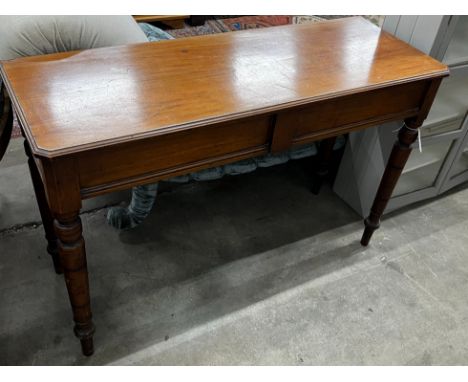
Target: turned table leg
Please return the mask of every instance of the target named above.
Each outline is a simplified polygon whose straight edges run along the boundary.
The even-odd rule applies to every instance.
[[[45,194],[50,208],[50,216],[55,217],[53,222],[60,261],[63,271],[74,320],[74,333],[80,340],[83,354],[87,356],[93,354],[93,334],[95,330],[92,319],[85,245],[82,235],[82,226],[79,214],[81,207],[80,181],[77,161],[73,158],[64,158],[54,159],[34,157],[34,162],[40,162],[41,172]]]
[[[318,195],[322,185],[325,179],[329,173],[330,162],[333,154],[333,149],[336,141],[336,137],[332,137],[322,140],[320,143],[312,181],[312,187],[311,189],[313,194]]]
[[[47,241],[47,252],[51,255],[53,262],[55,271],[58,275],[62,273],[62,269],[58,252],[58,246],[53,223],[53,219],[45,193],[43,182],[33,157],[29,146],[26,140],[24,142],[25,151],[28,157],[28,163],[32,181],[37,201],[45,232],[45,236]]]
[[[58,239],[58,247],[70,301],[72,308],[75,325],[74,330],[75,335],[80,339],[83,354],[87,356],[92,355],[94,351],[93,344],[93,334],[95,329],[93,324],[90,303],[89,285],[84,240],[82,236],[82,226],[78,211],[76,213],[64,214],[56,214],[56,219],[54,222],[56,232]]]
[[[368,245],[374,231],[380,227],[380,219],[382,215],[411,152],[411,146],[417,138],[419,125],[407,121],[404,126],[399,131],[397,140],[394,145],[371,209],[370,214],[365,220],[365,229],[361,239],[361,243],[364,247]]]

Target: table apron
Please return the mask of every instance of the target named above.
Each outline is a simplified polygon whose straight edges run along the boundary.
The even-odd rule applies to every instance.
[[[262,155],[284,151],[296,146],[387,122],[417,116],[431,81],[425,80],[393,86],[340,97],[256,116],[179,131],[134,141],[73,154],[77,163],[82,199],[137,185],[154,182],[216,166]]]

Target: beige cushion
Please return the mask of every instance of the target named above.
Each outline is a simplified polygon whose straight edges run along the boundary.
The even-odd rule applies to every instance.
[[[8,60],[23,56],[28,56],[67,51],[144,42],[148,41],[145,35],[131,16],[0,16],[0,60]]]

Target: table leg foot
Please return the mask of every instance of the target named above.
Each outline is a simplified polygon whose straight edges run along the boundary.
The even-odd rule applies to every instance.
[[[368,218],[364,220],[365,228],[365,229],[360,242],[362,246],[367,246],[375,230],[379,228],[380,224],[380,221],[376,223],[371,222]]]
[[[331,137],[324,140],[320,142],[316,163],[312,179],[312,183],[311,192],[316,195],[318,195],[322,186],[322,185],[329,173],[329,169],[330,161],[332,157],[333,153],[333,148],[335,144],[336,137]]]
[[[91,324],[91,327],[84,327],[86,328],[76,325],[75,326],[74,331],[76,336],[80,339],[80,342],[82,350],[82,354],[86,356],[91,356],[94,352],[93,335],[95,330],[94,325]]]
[[[82,351],[82,354],[86,356],[90,356],[93,355],[94,351],[93,338],[90,338],[81,340],[80,339]]]
[[[86,259],[85,244],[82,235],[82,225],[77,211],[76,213],[64,214],[56,215],[56,219],[54,223],[58,239],[58,247],[70,301],[72,307],[75,324],[74,330],[75,334],[80,340],[83,354],[88,356],[93,353],[93,334],[95,329],[93,324],[90,304],[89,285]]]
[[[365,229],[361,239],[361,243],[364,247],[368,245],[374,231],[379,228],[380,223],[380,219],[385,209],[403,169],[411,152],[411,145],[417,139],[419,125],[413,124],[408,120],[400,130],[398,135],[398,139],[394,145],[387,164],[371,209],[369,217],[364,221]]]

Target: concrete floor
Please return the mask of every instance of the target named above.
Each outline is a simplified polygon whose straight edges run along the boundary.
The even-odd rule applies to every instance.
[[[463,188],[437,199],[387,216],[367,250],[358,244],[363,226],[360,218],[325,186],[319,198],[309,194],[304,162],[295,162],[245,175],[211,182],[183,185],[161,194],[151,215],[143,225],[129,232],[117,232],[105,224],[106,206],[129,197],[126,192],[87,202],[82,217],[87,248],[93,313],[97,330],[95,336],[96,353],[90,358],[81,356],[78,342],[72,333],[72,319],[63,278],[54,274],[47,252],[20,141],[15,139],[4,162],[0,164],[0,365],[97,365],[108,364],[157,365],[402,365],[468,364],[468,188]]]

